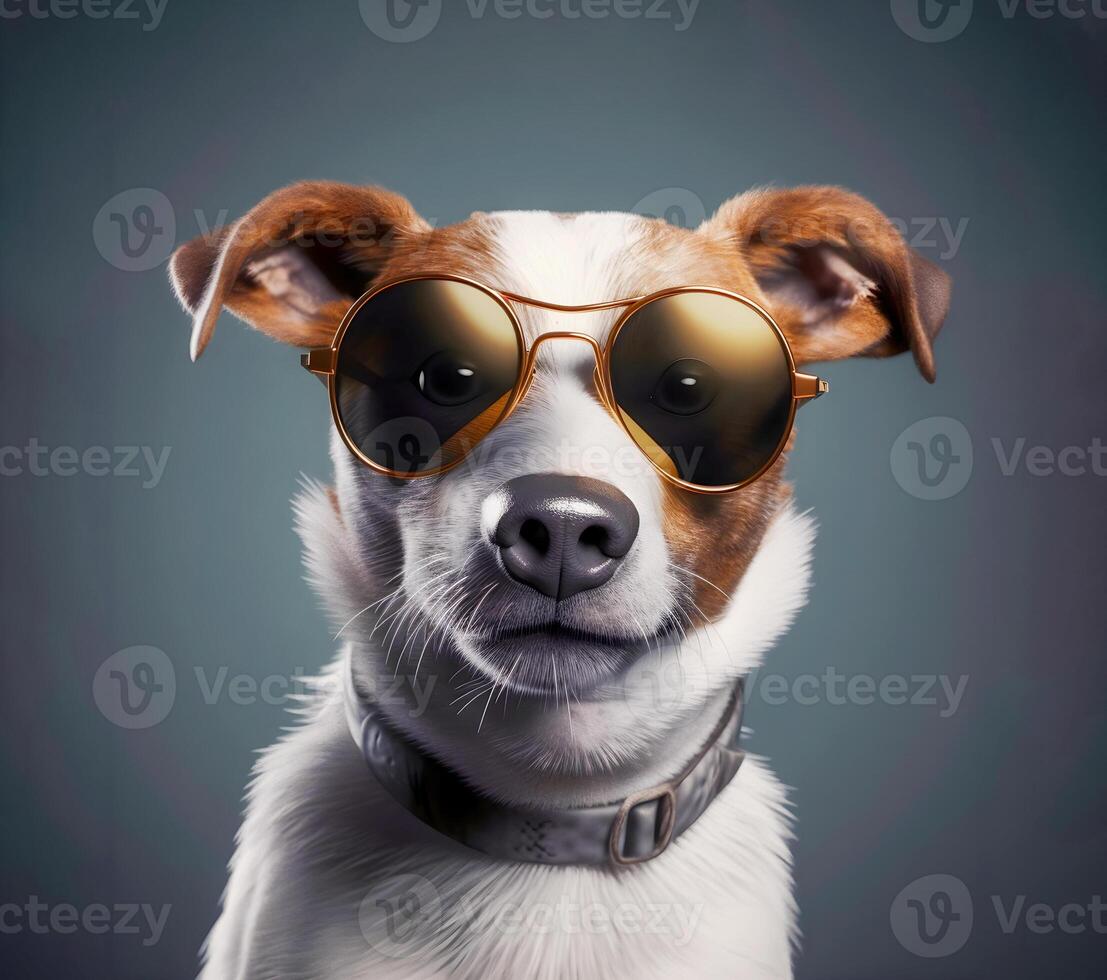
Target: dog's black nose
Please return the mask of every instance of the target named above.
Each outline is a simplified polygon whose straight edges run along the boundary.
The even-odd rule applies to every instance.
[[[505,568],[513,578],[558,601],[608,582],[632,546],[639,528],[639,513],[629,498],[615,487],[603,481],[558,474],[532,474],[507,481],[500,490],[508,499],[508,505],[494,532],[495,544],[499,547]]]

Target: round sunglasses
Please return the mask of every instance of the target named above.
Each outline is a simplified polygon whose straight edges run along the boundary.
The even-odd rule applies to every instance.
[[[453,275],[421,275],[382,283],[357,300],[344,317],[331,346],[303,353],[301,363],[327,383],[333,417],[343,442],[360,461],[381,474],[404,479],[434,476],[454,467],[519,406],[534,379],[539,349],[548,340],[577,340],[591,345],[596,359],[594,378],[600,401],[666,481],[699,493],[728,493],[754,482],[772,466],[786,445],[799,403],[827,392],[826,380],[798,372],[785,336],[770,315],[753,301],[723,289],[701,286],[671,288],[641,297],[577,306],[562,305],[496,290],[470,279]],[[589,334],[560,330],[538,335],[529,346],[513,304],[566,313],[585,313],[624,308],[604,346]]]

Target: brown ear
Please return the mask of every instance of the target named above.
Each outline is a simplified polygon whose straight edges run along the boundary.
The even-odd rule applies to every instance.
[[[948,311],[952,281],[944,271],[909,248],[894,225],[875,206],[859,196],[835,187],[803,187],[789,190],[758,189],[730,200],[701,228],[705,233],[729,237],[742,251],[772,313],[786,333],[799,363],[854,356],[887,356],[911,349],[920,373],[932,383],[936,376],[932,346]]]
[[[299,183],[274,192],[238,221],[194,240],[176,250],[168,268],[177,297],[194,317],[191,347],[193,361],[199,357],[214,332],[216,321],[224,305],[240,318],[270,336],[292,345],[309,347],[329,344],[350,303],[363,293],[382,264],[396,237],[430,230],[405,198],[379,188],[320,181]]]

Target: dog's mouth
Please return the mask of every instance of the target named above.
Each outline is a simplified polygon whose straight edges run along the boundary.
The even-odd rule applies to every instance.
[[[591,631],[565,625],[556,621],[527,626],[522,626],[499,630],[492,634],[489,638],[493,643],[531,638],[542,638],[557,642],[577,641],[582,643],[621,648],[643,642],[641,637],[635,638],[624,636],[604,635]]]
[[[585,696],[626,669],[648,650],[656,650],[672,640],[676,622],[668,619],[652,633],[635,636],[588,630],[551,621],[499,629],[484,634],[472,633],[459,644],[466,659],[495,684],[518,695],[554,699]]]
[[[584,590],[557,601],[536,590],[524,589],[496,569],[473,561],[449,562],[443,559],[420,579],[404,584],[403,595],[383,610],[382,641],[390,653],[395,646],[397,661],[412,660],[416,674],[420,665],[445,653],[464,670],[451,675],[451,685],[459,675],[462,683],[495,693],[554,700],[571,696],[581,700],[607,697],[608,690],[639,658],[678,644],[692,618],[673,591],[652,608],[640,593],[628,587],[616,591]]]

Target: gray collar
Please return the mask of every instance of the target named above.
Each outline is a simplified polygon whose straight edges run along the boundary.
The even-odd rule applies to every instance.
[[[346,716],[350,731],[374,777],[399,803],[433,829],[466,846],[500,860],[555,865],[632,865],[648,861],[660,854],[695,822],[736,775],[745,755],[739,747],[743,701],[743,681],[738,683],[723,716],[704,746],[674,779],[608,804],[575,808],[543,809],[501,804],[472,789],[456,774],[419,749],[388,725],[381,711],[357,692],[350,659],[344,680]]]

